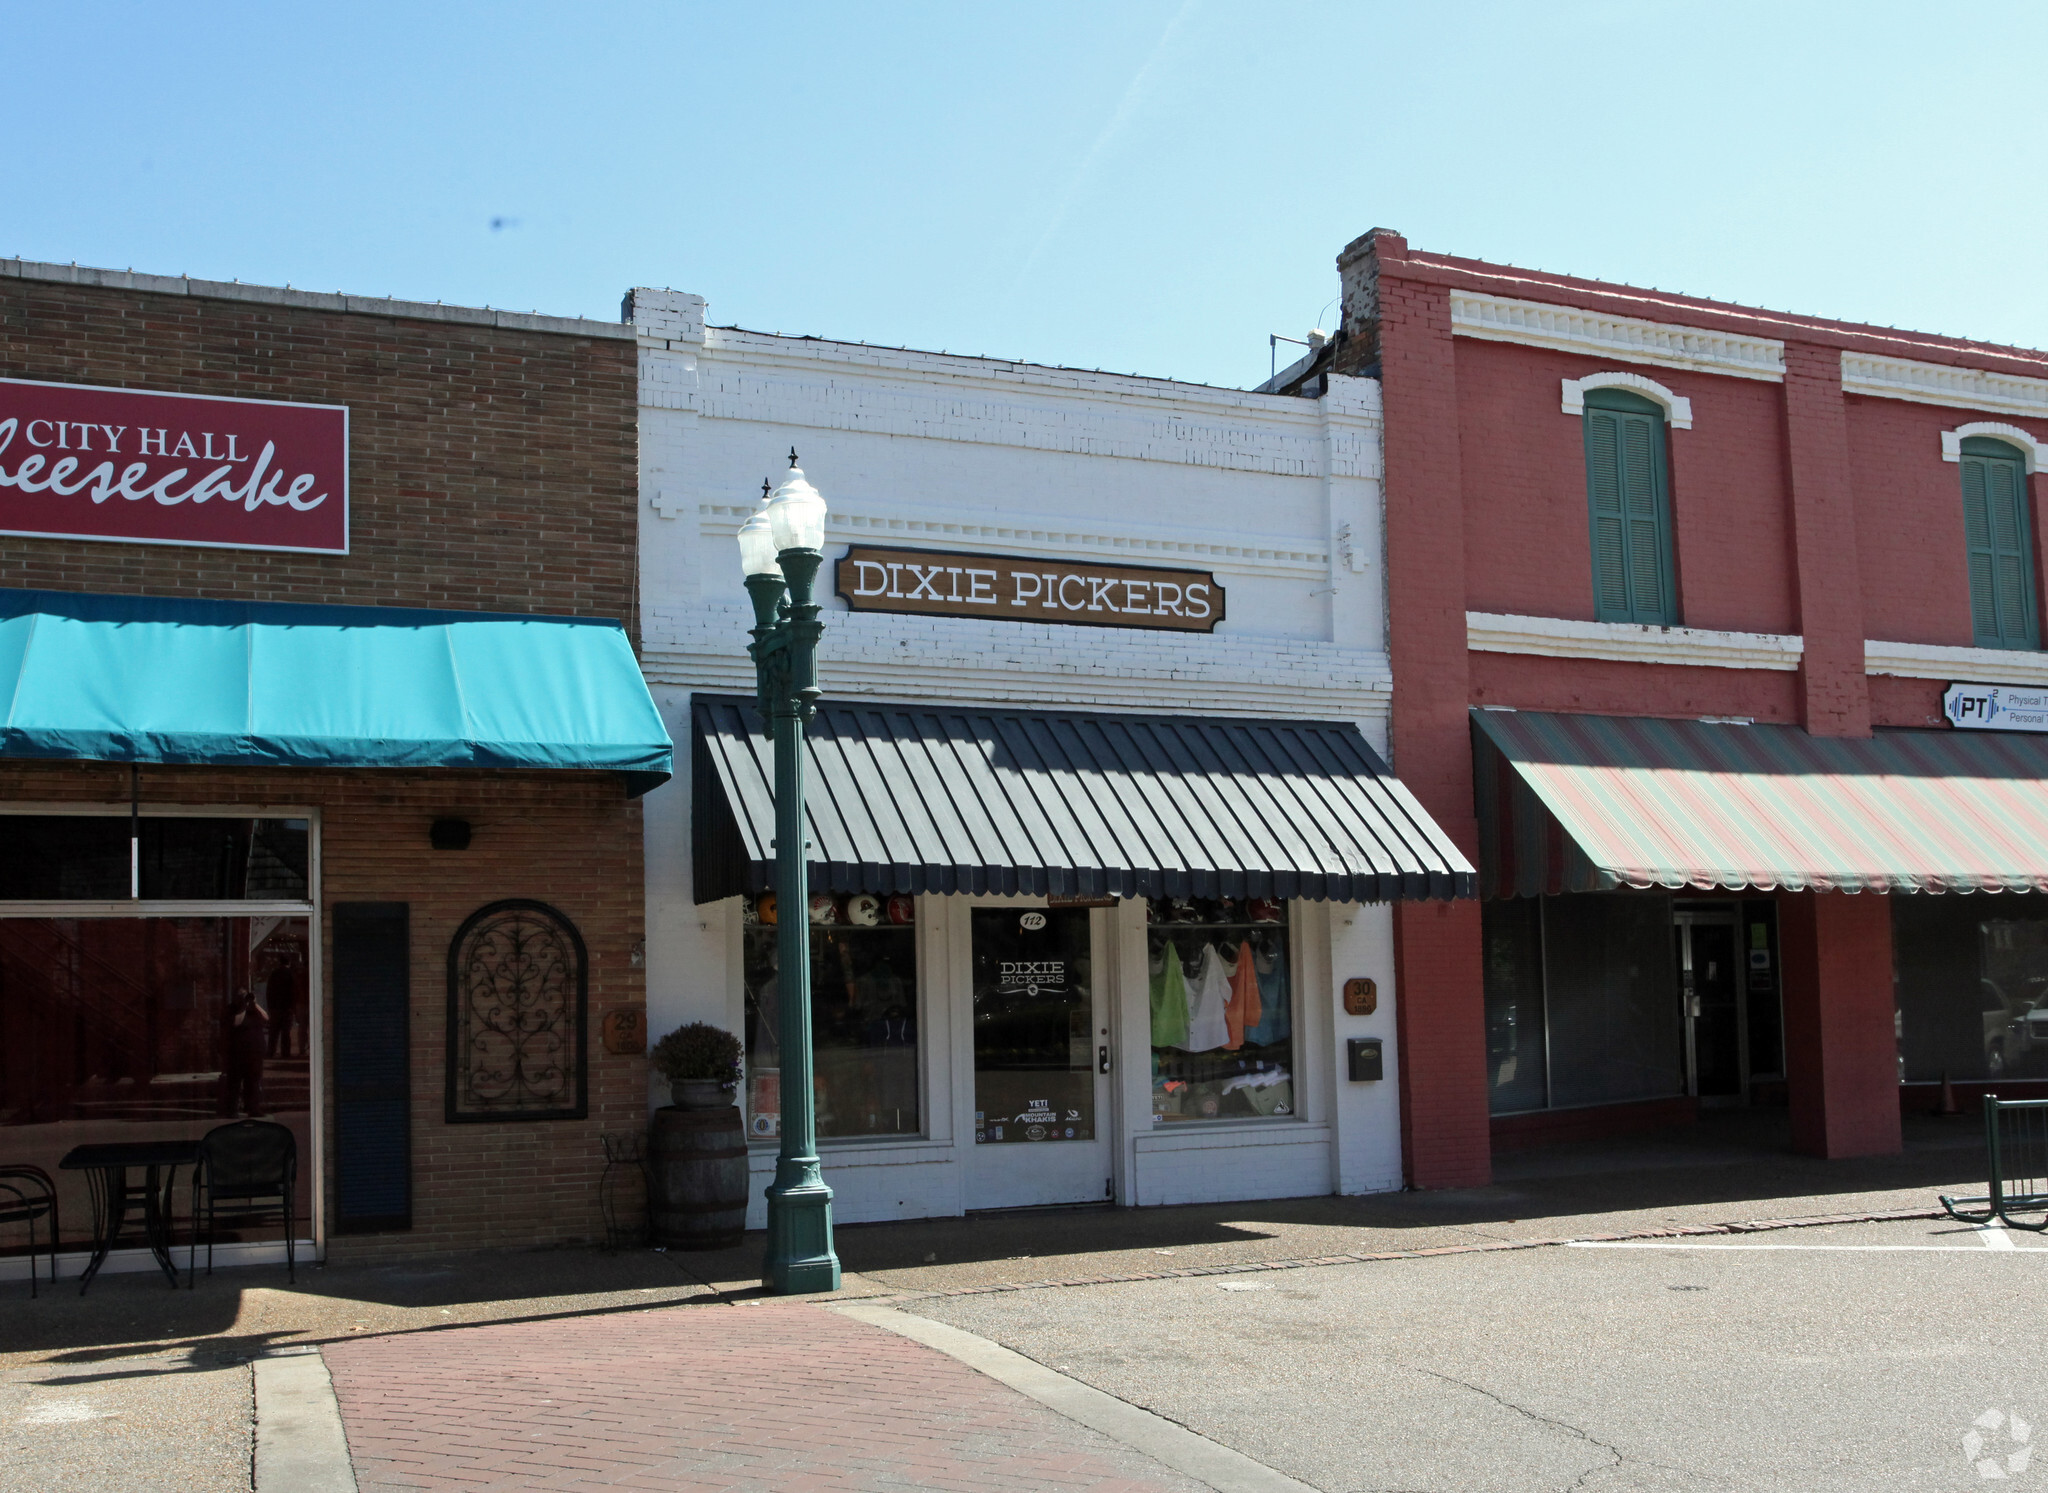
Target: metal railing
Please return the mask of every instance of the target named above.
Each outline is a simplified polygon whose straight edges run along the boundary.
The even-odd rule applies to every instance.
[[[1979,1197],[1939,1197],[1940,1202],[1950,1217],[1978,1225],[1996,1218],[2008,1227],[2038,1232],[2048,1231],[2048,1099],[2002,1100],[1987,1094],[1984,1099],[1985,1136],[1989,1179],[1989,1194]]]

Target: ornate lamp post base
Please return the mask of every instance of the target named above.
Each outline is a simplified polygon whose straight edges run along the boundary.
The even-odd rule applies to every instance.
[[[831,1213],[832,1189],[824,1183],[815,1160],[808,1169],[798,1168],[800,1174],[786,1183],[780,1174],[768,1190],[767,1247],[763,1283],[766,1289],[781,1294],[836,1291],[841,1285],[841,1265],[833,1249]]]

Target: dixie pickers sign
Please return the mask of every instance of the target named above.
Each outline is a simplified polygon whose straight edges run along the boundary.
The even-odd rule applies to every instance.
[[[344,554],[348,551],[348,415],[347,408],[0,379],[0,534]]]
[[[836,591],[855,610],[1047,623],[1210,632],[1224,615],[1224,590],[1210,572],[1003,556],[856,546],[836,563]]]

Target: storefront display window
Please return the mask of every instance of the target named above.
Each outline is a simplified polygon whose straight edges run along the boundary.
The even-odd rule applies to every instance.
[[[1532,897],[1484,903],[1482,910],[1487,1057],[1490,1109],[1497,1114],[1544,1108],[1548,1102],[1547,1032],[1543,993],[1542,903]]]
[[[2039,914],[1983,919],[1974,899],[1914,897],[1894,899],[1894,936],[1898,1038],[1902,1081],[2033,1079],[2048,1077],[2048,907]],[[2033,898],[2001,898],[2012,913],[2031,913]]]
[[[1148,905],[1148,952],[1153,1110],[1155,1125],[1295,1115],[1293,1010],[1286,905],[1274,899],[1220,899],[1152,899]]]
[[[1551,1106],[1568,1107],[1673,1096],[1686,1092],[1683,1015],[1677,989],[1670,898],[1652,892],[1570,894],[1544,899],[1543,944]]]
[[[809,906],[816,1125],[820,1139],[921,1134],[917,1009],[917,957],[914,900],[908,896],[824,895],[813,896]],[[748,901],[745,937],[746,1112],[749,1134],[758,1141],[777,1137],[780,1125],[779,1006],[776,899],[771,892]]]
[[[310,900],[310,827],[307,819],[210,817],[0,814],[0,1158],[40,1166],[56,1180],[66,1223],[92,1217],[84,1173],[61,1170],[60,1159],[79,1144],[134,1140],[194,1140],[224,1121],[257,1116],[289,1126],[300,1147],[298,1218],[312,1220],[312,930],[310,916],[288,910]],[[258,904],[245,915],[139,917],[103,905],[141,900]],[[75,915],[49,915],[45,903],[97,904]]]
[[[311,1218],[309,920],[304,917],[0,917],[0,1156],[40,1166],[58,1181],[66,1222],[91,1218],[83,1173],[61,1171],[57,1163],[74,1145],[119,1140],[191,1140],[236,1117],[258,1116],[285,1124],[296,1134],[300,1154],[298,1217]]]

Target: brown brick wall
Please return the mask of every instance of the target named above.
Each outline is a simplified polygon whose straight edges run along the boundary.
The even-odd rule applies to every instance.
[[[604,1131],[643,1128],[647,1111],[647,1060],[603,1053],[598,1033],[607,1010],[644,1008],[641,811],[616,775],[599,773],[338,771],[316,772],[148,767],[140,774],[143,803],[311,808],[320,814],[322,849],[322,1026],[332,1052],[331,917],[336,902],[408,902],[411,936],[413,1229],[408,1233],[330,1238],[330,1259],[492,1246],[539,1246],[603,1238],[597,1199]],[[589,959],[587,1120],[445,1124],[446,950],[462,919],[489,902],[512,897],[540,899],[563,911],[583,934]],[[120,765],[0,763],[0,801],[127,802],[127,769]],[[427,841],[433,817],[466,816],[475,828],[470,850],[435,852]],[[333,1093],[328,1082],[322,1123],[327,1149],[323,1180],[330,1222],[333,1214]],[[331,1055],[319,1065],[331,1077]]]
[[[0,586],[182,596],[569,614],[619,619],[636,639],[637,353],[633,341],[104,287],[0,278],[0,376],[231,397],[348,405],[350,412],[351,554],[334,556],[0,537]]]

